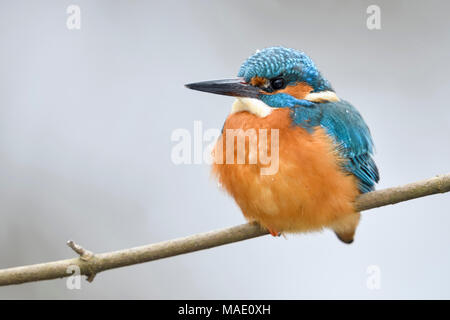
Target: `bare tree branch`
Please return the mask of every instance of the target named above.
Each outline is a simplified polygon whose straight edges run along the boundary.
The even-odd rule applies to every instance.
[[[268,232],[255,224],[249,223],[227,228],[198,234],[148,245],[106,253],[94,254],[71,241],[67,243],[80,257],[76,258],[25,266],[11,268],[0,270],[0,286],[67,277],[72,274],[73,266],[78,266],[82,275],[86,275],[91,282],[97,273],[107,270],[146,262],[210,248],[257,237],[268,234]],[[356,202],[356,206],[359,211],[367,210],[434,194],[450,192],[450,173],[429,179],[397,187],[371,192],[360,196]]]

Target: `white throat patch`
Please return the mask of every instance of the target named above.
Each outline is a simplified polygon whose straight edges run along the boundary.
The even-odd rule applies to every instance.
[[[336,102],[341,100],[338,97],[335,92],[331,91],[320,91],[322,92],[310,93],[303,99],[313,102],[317,102],[321,103],[326,102]]]
[[[277,109],[269,106],[262,101],[258,99],[250,98],[237,98],[235,102],[233,103],[231,113],[234,113],[243,111],[247,111],[259,117],[265,117],[269,115],[274,110],[272,109]]]
[[[243,111],[247,111],[259,117],[265,117],[271,114],[273,110],[278,108],[271,107],[259,99],[239,97],[235,101],[232,106],[231,113],[235,113]],[[334,92],[330,91],[324,91],[320,92],[314,93],[309,93],[304,99],[309,101],[318,103],[331,102],[336,102],[341,100],[338,97]]]

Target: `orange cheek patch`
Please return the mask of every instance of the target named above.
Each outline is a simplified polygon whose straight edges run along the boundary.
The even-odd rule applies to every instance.
[[[288,94],[299,100],[303,99],[314,89],[306,83],[304,82],[300,82],[294,85],[290,85],[286,86],[284,89],[279,90],[269,93],[270,92],[265,92],[265,94],[274,95],[272,94],[283,93]],[[266,86],[269,80],[265,78],[256,76],[250,80],[250,84],[254,86],[259,87],[261,88]]]
[[[267,81],[267,79],[262,77],[255,76],[250,80],[250,84],[254,86],[261,87],[265,85]]]
[[[281,93],[285,93],[290,95],[300,100],[305,98],[312,90],[313,88],[307,84],[303,82],[300,82],[295,85],[289,85],[285,88],[272,93],[272,94]]]

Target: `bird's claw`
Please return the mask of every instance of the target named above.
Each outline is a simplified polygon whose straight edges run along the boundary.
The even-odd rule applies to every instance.
[[[279,237],[281,236],[281,232],[279,232],[274,230],[268,229],[269,233],[274,237]]]

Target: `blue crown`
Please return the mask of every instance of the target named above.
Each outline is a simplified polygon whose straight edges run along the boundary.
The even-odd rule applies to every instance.
[[[305,53],[292,49],[281,47],[270,47],[259,51],[250,57],[241,65],[238,76],[243,78],[248,82],[254,77],[261,77],[271,79],[282,75],[288,83],[305,82],[313,88],[313,92],[332,90],[332,88],[328,81],[320,74],[314,63]]]

